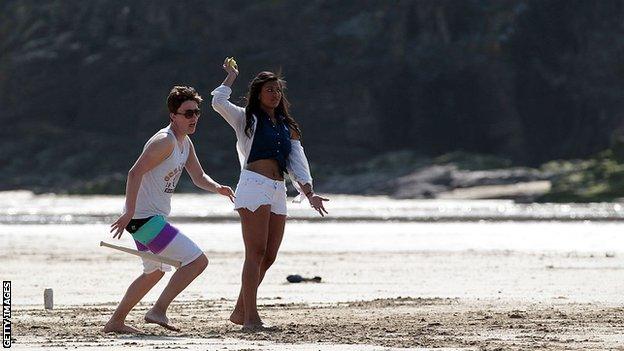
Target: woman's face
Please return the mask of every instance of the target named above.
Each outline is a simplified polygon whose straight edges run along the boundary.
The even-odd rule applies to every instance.
[[[282,97],[282,91],[280,83],[277,81],[271,81],[264,83],[261,89],[259,97],[260,101],[261,107],[265,109],[272,110],[278,106],[281,101]]]

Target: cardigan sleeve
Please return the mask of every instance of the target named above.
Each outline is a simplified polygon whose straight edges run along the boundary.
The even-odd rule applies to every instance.
[[[229,86],[221,85],[211,92],[212,98],[212,107],[217,112],[238,132],[243,130],[246,122],[245,117],[245,109],[230,102],[229,100],[232,90]]]
[[[309,164],[300,140],[291,139],[291,150],[286,167],[290,178],[291,178],[293,185],[300,194],[295,198],[294,202],[300,202],[305,198],[305,194],[298,183],[312,185],[313,180],[310,171]]]

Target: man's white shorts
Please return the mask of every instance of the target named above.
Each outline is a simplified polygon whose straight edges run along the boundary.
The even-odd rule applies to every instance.
[[[182,267],[191,263],[203,254],[202,250],[190,239],[179,231],[176,236],[172,240],[158,255],[166,257],[181,262]],[[148,274],[158,270],[165,272],[171,271],[172,267],[166,264],[144,258],[141,258],[143,263],[144,273]]]

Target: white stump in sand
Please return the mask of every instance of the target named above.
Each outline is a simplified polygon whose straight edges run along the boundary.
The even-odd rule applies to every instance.
[[[53,289],[50,288],[46,288],[44,291],[44,305],[45,309],[53,309]]]

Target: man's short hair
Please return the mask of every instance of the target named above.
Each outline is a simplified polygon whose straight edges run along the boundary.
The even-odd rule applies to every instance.
[[[203,101],[202,97],[199,95],[193,87],[181,86],[174,86],[171,90],[167,98],[167,105],[170,113],[176,113],[179,107],[186,101],[191,100],[197,102],[198,106]]]

